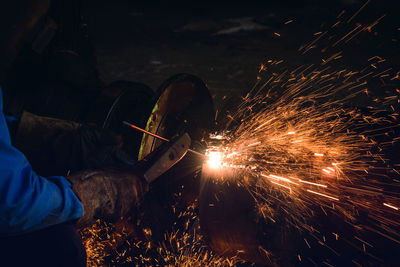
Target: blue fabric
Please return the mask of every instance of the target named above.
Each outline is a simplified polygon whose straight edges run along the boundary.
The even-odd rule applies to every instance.
[[[14,135],[15,136],[17,130],[21,117],[21,115],[17,116],[11,116],[5,115],[5,119],[7,123],[9,133],[12,139]]]
[[[13,124],[18,124],[20,120],[21,116],[15,116],[9,115],[5,115],[5,118],[8,125]]]
[[[0,235],[15,235],[29,232],[41,229],[53,225],[76,219],[83,216],[83,206],[71,189],[71,185],[64,177],[56,176],[44,178],[35,173],[23,153],[12,146],[9,133],[3,112],[2,93],[0,87]]]

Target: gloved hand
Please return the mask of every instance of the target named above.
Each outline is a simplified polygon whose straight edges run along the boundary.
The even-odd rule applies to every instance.
[[[95,171],[87,170],[72,175],[66,178],[72,183],[72,189],[81,201],[84,208],[84,216],[77,221],[78,227],[86,226],[92,223],[97,219],[108,220],[106,221],[114,222],[129,214],[130,211],[139,204],[148,189],[148,184],[139,174],[135,174],[133,170],[131,171],[103,170]]]
[[[80,125],[75,136],[76,140],[75,144],[76,146],[75,153],[81,156],[81,165],[75,164],[77,168],[82,169],[90,168],[97,169],[106,167],[123,168],[134,165],[136,161],[124,151],[121,148],[123,144],[123,140],[121,136],[114,134],[113,132],[89,125]]]
[[[28,112],[24,112],[21,117],[15,138],[15,146],[23,152],[29,160],[35,171],[45,176],[56,175],[64,175],[86,169],[95,169],[109,167],[125,167],[134,163],[134,160],[121,149],[123,141],[121,137],[110,132],[97,127],[64,120],[46,117],[38,116]]]

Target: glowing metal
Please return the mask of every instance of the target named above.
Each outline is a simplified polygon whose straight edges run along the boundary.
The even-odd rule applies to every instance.
[[[208,166],[213,169],[217,169],[221,167],[222,165],[222,158],[223,156],[221,152],[217,151],[210,151],[205,155],[208,157],[207,162]]]

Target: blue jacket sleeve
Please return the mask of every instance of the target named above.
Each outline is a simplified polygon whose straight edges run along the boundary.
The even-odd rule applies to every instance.
[[[83,207],[76,195],[72,192],[71,185],[64,177],[56,176],[44,178],[35,173],[24,155],[12,145],[3,112],[1,88],[0,89],[0,235],[14,235],[33,231],[78,218],[83,216]]]

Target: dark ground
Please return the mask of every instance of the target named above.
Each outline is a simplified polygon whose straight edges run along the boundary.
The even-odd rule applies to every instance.
[[[319,52],[323,46],[303,56],[298,51],[300,46],[315,39],[313,34],[327,29],[336,22],[341,11],[345,10],[344,17],[350,18],[362,5],[365,1],[349,1],[355,3],[347,5],[338,1],[327,1],[323,4],[311,1],[265,1],[260,3],[248,2],[239,4],[226,2],[212,3],[191,2],[185,4],[174,2],[168,4],[155,2],[141,3],[134,1],[108,1],[96,1],[96,5],[90,3],[87,11],[88,31],[94,47],[98,62],[97,66],[102,80],[106,83],[122,79],[145,83],[155,90],[164,80],[174,74],[183,72],[197,75],[205,81],[212,93],[217,109],[224,105],[223,98],[246,92],[255,84],[260,64],[268,59],[283,60],[283,66],[292,69],[304,64],[317,64],[334,52],[330,51],[324,54]],[[373,1],[350,23],[342,27],[339,31],[350,31],[357,22],[371,22],[383,15],[387,14],[381,23],[377,25],[371,33],[364,34],[345,47],[343,60],[346,67],[357,67],[365,64],[367,58],[378,55],[388,59],[395,66],[400,64],[399,44],[400,38],[400,22],[396,16],[397,6],[388,1]],[[339,52],[344,47],[338,47]]]

